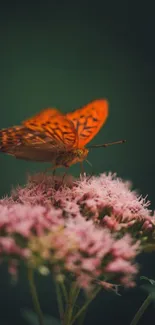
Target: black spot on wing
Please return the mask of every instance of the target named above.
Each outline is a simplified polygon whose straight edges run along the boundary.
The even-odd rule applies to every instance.
[[[94,122],[98,122],[99,120],[96,118],[92,117],[92,119]]]

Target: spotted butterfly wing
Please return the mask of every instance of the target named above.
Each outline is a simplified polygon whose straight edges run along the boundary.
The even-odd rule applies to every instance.
[[[106,120],[108,116],[108,104],[107,100],[103,99],[98,99],[100,100],[95,100],[86,105],[85,106],[74,111],[66,114],[66,117],[73,122],[73,123],[78,135],[78,146],[81,147],[85,146],[88,142],[90,142],[99,131]]]
[[[28,128],[32,130],[38,131],[42,132],[42,131],[44,127],[48,127],[51,125],[53,118],[64,115],[60,112],[60,111],[54,108],[47,108],[40,111],[40,112],[33,116],[23,121],[22,124]]]
[[[33,132],[29,130],[29,129],[22,126],[16,127],[17,126],[14,127],[0,130],[0,151],[11,155],[17,157],[15,158],[22,159],[36,161],[52,161],[55,157],[52,152],[52,146],[54,146],[57,144],[55,142],[48,144],[48,149],[44,139],[45,138],[41,135],[36,134],[33,130]],[[49,149],[50,146],[50,151]],[[55,153],[54,150],[53,151]],[[52,155],[52,159],[51,158]]]
[[[23,122],[23,126],[9,128],[0,130],[0,151],[2,151],[15,156],[17,158],[39,161],[48,161],[52,162],[59,155],[71,149],[78,141],[77,134],[74,127],[73,123],[60,113],[56,110],[50,109],[49,108],[42,111],[38,114],[31,118]]]
[[[73,148],[71,147],[76,146],[78,140],[76,131],[73,122],[70,120],[59,111],[57,109],[49,108],[48,108],[43,110],[39,113],[32,117],[22,122],[22,124],[28,128],[29,129],[36,132],[38,131],[40,135],[44,136],[44,138],[49,137],[50,137],[55,141],[57,142],[57,146],[64,147],[68,149]]]
[[[67,152],[68,152],[75,148],[82,148],[96,135],[104,123],[108,115],[108,104],[106,100],[101,99],[92,102],[83,107],[65,115],[61,114],[58,110],[51,108],[47,108],[34,116],[24,121],[21,126],[17,126],[10,128],[0,130],[0,151],[5,152],[18,158],[39,161],[48,161],[53,162],[59,157],[58,161],[65,163],[67,156]],[[71,156],[71,162],[73,163],[75,157]],[[73,151],[71,155],[74,155]]]

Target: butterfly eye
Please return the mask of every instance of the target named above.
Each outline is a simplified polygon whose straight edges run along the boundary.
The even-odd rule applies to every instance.
[[[79,158],[82,156],[83,156],[83,150],[79,149],[78,148],[77,154]]]

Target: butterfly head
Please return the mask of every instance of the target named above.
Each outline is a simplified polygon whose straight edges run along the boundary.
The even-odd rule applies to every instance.
[[[89,151],[87,148],[77,148],[75,149],[74,149],[67,153],[67,158],[65,155],[64,164],[62,161],[62,165],[66,166],[67,167],[68,167],[79,162],[81,162],[86,159],[87,156]],[[59,160],[58,164],[58,166],[60,162]]]
[[[85,160],[87,156],[89,151],[87,148],[77,148],[79,149],[75,149],[75,155],[78,163],[79,162],[80,162],[84,160],[84,158]]]

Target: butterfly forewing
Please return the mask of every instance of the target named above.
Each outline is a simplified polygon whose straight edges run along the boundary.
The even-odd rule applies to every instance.
[[[47,126],[47,125],[52,123],[52,119],[57,116],[62,115],[60,111],[54,108],[47,108],[40,111],[40,112],[30,118],[23,121],[22,124],[32,130],[35,130],[42,131],[43,125]]]
[[[23,122],[22,124],[31,130],[40,132],[41,133],[45,136],[51,137],[51,138],[56,140],[59,146],[60,142],[63,146],[67,148],[71,148],[77,144],[78,140],[77,133],[74,126],[73,122],[69,120],[62,114],[57,110],[52,108],[48,108],[43,110],[38,114],[37,114],[33,117],[24,121]]]
[[[88,142],[90,142],[93,137],[97,134],[106,120],[108,115],[108,104],[107,100],[103,99],[99,99],[91,102],[85,106],[72,112],[66,114],[66,117],[72,121],[73,122],[79,138],[78,146],[81,147],[85,146]]]

